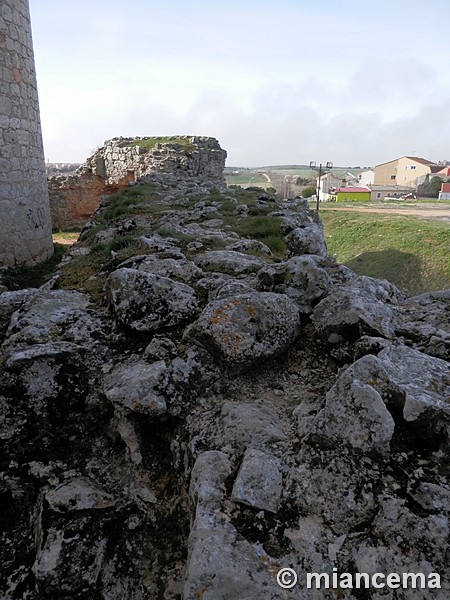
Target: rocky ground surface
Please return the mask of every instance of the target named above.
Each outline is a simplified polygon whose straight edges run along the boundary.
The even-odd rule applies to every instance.
[[[160,173],[105,201],[55,276],[42,288],[0,293],[0,521],[0,597],[5,600],[48,599],[136,600],[421,599],[447,600],[450,596],[449,566],[450,290],[406,299],[391,283],[356,275],[327,256],[321,222],[301,199],[278,204],[261,190],[229,191]],[[442,589],[306,589],[306,572],[334,572],[440,573]],[[285,591],[276,582],[281,567],[292,567],[299,575],[298,585]]]

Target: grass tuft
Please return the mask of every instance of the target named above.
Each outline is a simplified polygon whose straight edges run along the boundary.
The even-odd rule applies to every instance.
[[[281,219],[278,217],[272,217],[262,215],[248,218],[237,225],[236,230],[241,236],[257,239],[263,242],[277,255],[285,256],[286,249],[286,245],[283,238],[283,233],[281,225]]]
[[[156,186],[153,184],[144,184],[127,188],[114,194],[109,197],[106,206],[97,219],[98,221],[107,222],[113,221],[125,215],[139,213],[144,213],[148,210],[151,210],[151,205],[155,200],[159,199],[159,194],[155,195]]]
[[[100,305],[104,304],[104,285],[109,274],[122,262],[127,259],[145,252],[142,242],[137,238],[131,235],[125,235],[113,239],[111,242],[94,244],[91,248],[89,254],[77,256],[60,268],[59,287],[76,290],[89,293],[94,304]]]
[[[196,149],[196,145],[192,142],[190,138],[186,137],[178,136],[166,136],[164,137],[159,136],[155,137],[146,137],[134,140],[128,145],[131,147],[137,146],[145,148],[152,149],[158,144],[164,145],[171,144],[178,146],[188,151],[193,151]]]

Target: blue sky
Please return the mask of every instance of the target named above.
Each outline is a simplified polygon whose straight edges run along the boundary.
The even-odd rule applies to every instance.
[[[325,0],[231,1],[220,3],[205,0],[156,2],[152,0],[79,0],[75,3],[64,3],[59,0],[30,0],[45,153],[50,162],[82,162],[105,140],[117,136],[189,134],[215,136],[228,152],[227,165],[253,166],[331,161],[337,165],[374,165],[409,153],[437,160],[450,159],[450,3],[446,0],[389,0]]]

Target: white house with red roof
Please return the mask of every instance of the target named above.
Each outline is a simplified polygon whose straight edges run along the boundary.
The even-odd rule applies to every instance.
[[[441,190],[439,193],[439,199],[450,199],[450,182],[446,183],[442,183]]]

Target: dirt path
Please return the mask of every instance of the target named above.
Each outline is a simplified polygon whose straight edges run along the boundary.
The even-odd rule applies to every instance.
[[[56,233],[53,234],[53,242],[56,243],[69,246],[73,245],[77,240],[79,236],[79,232],[70,233],[66,232],[62,234]]]
[[[441,208],[423,208],[419,207],[415,208],[400,208],[389,207],[371,208],[362,206],[358,207],[346,207],[326,206],[328,207],[321,206],[319,210],[328,210],[348,212],[373,213],[387,214],[410,215],[426,218],[445,220],[450,220],[450,206],[446,205]]]

